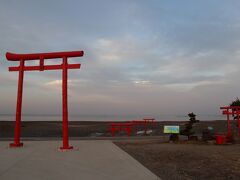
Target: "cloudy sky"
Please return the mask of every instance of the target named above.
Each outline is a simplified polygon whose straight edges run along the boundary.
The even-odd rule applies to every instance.
[[[0,7],[0,95],[0,114],[15,114],[15,109],[18,73],[14,72],[8,72],[8,66],[13,66],[19,63],[8,62],[5,57],[5,52],[26,53],[76,50],[85,50],[85,57],[71,59],[70,62],[79,62],[83,65],[80,70],[69,70],[69,110],[71,114],[111,114],[115,115],[122,114],[130,115],[139,114],[154,115],[165,114],[185,114],[192,111],[199,114],[220,114],[219,107],[223,105],[227,105],[240,94],[239,76],[240,72],[240,0],[200,0],[196,1],[190,0],[100,0],[40,0],[0,0]],[[23,113],[30,114],[61,114],[61,71],[49,71],[39,72],[25,72],[23,107]],[[51,60],[47,62],[59,64],[60,60]]]

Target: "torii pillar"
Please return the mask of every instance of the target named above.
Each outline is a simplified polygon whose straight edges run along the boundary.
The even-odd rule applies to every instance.
[[[9,71],[19,71],[18,84],[17,100],[16,111],[16,119],[14,135],[14,142],[10,144],[10,147],[20,147],[24,145],[20,141],[21,123],[22,101],[23,85],[24,71],[33,71],[37,70],[41,71],[48,70],[55,70],[62,69],[62,126],[63,136],[62,134],[63,141],[63,145],[59,148],[62,150],[66,150],[74,148],[69,146],[68,133],[68,110],[67,89],[68,69],[79,69],[82,64],[68,64],[68,57],[80,57],[84,55],[84,51],[72,51],[70,52],[56,52],[48,53],[26,54],[15,54],[7,52],[6,55],[7,60],[12,61],[19,61],[20,65],[17,67],[9,67]],[[62,64],[58,65],[44,65],[44,59],[54,59],[56,58],[62,58]],[[25,60],[39,60],[39,66],[25,66]]]

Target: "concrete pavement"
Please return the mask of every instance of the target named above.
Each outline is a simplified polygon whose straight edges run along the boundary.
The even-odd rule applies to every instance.
[[[0,180],[14,180],[18,179],[31,180],[57,180],[61,179],[78,180],[149,180],[159,180],[159,178],[138,162],[110,141],[106,140],[93,140],[89,141],[83,140],[76,140],[69,143],[74,146],[75,149],[70,151],[64,152],[59,151],[58,149],[61,145],[61,141],[24,141],[24,147],[20,148],[8,148],[9,141],[0,142]]]

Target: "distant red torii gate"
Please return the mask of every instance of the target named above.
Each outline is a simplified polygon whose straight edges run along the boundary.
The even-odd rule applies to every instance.
[[[220,107],[221,111],[222,109],[222,114],[225,115],[227,115],[227,125],[228,129],[227,138],[230,139],[232,135],[231,124],[231,117],[230,117],[231,115],[233,120],[235,117],[237,121],[238,131],[238,135],[240,140],[240,106],[223,106],[225,107]]]
[[[68,69],[80,69],[81,64],[68,64],[68,59],[66,58],[73,57],[80,57],[84,55],[84,51],[73,51],[69,52],[55,52],[47,53],[25,54],[14,54],[7,51],[6,56],[7,60],[12,61],[19,61],[20,65],[16,67],[9,67],[9,71],[19,71],[18,84],[17,100],[16,111],[16,119],[14,137],[14,142],[10,144],[10,147],[20,147],[24,145],[20,141],[21,119],[22,104],[23,82],[24,75],[24,71],[34,71],[55,70],[62,69],[62,119],[63,141],[63,145],[59,148],[65,150],[74,148],[71,146],[69,146],[68,137],[68,113],[67,90]],[[44,59],[55,59],[57,58],[62,58],[62,64],[58,65],[44,65]],[[39,60],[39,66],[25,66],[25,60]]]

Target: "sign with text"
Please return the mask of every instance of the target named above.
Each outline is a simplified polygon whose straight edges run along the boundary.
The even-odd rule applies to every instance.
[[[164,126],[164,133],[174,134],[178,134],[180,130],[179,126]]]

